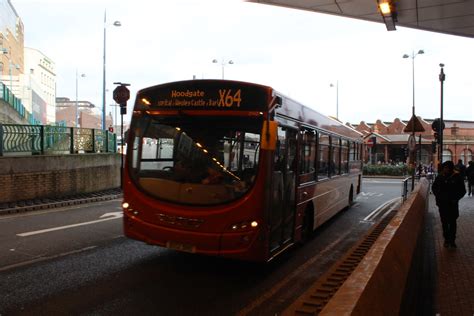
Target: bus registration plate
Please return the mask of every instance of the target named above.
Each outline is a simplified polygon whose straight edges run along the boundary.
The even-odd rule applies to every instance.
[[[196,251],[196,247],[192,245],[180,243],[172,241],[168,241],[166,244],[166,246],[167,248],[175,250],[184,252],[195,253]]]

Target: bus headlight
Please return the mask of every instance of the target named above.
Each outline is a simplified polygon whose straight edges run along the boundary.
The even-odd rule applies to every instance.
[[[130,205],[128,204],[130,203],[124,202],[122,204],[122,208],[124,209],[128,209]]]

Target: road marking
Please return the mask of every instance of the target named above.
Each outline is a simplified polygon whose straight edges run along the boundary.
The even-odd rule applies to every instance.
[[[254,310],[260,306],[274,295],[282,288],[293,279],[300,274],[312,264],[316,261],[323,257],[327,256],[327,253],[331,251],[333,248],[350,234],[350,232],[346,232],[346,233],[333,242],[315,256],[311,258],[296,270],[288,276],[282,280],[268,291],[262,295],[256,300],[252,302],[242,309],[235,315],[242,316],[247,315]]]
[[[21,237],[25,237],[40,234],[46,233],[54,231],[67,229],[82,226],[89,225],[101,222],[117,219],[123,217],[123,213],[121,212],[109,212],[111,213],[106,213],[99,217],[102,219],[91,221],[74,224],[63,226],[46,229],[36,231],[28,232],[17,234],[17,236]]]
[[[381,205],[372,212],[365,218],[361,221],[371,221],[373,217],[374,218],[389,205],[396,201],[396,200],[400,200],[400,197],[395,197],[397,198],[393,198],[393,199],[386,202]]]
[[[63,212],[77,209],[86,208],[90,208],[98,205],[107,204],[113,202],[122,201],[122,198],[109,200],[93,202],[82,204],[71,205],[60,207],[41,210],[30,211],[26,212],[16,213],[8,215],[0,215],[0,221],[7,220],[12,218],[27,217],[41,215],[45,214]],[[119,206],[118,209],[122,209]]]
[[[84,248],[63,253],[55,255],[43,257],[42,256],[26,261],[2,267],[0,267],[0,272],[2,272],[11,269],[23,266],[42,261],[50,259],[53,259],[63,257],[68,255],[80,253],[86,251],[91,250],[97,247],[98,246],[89,246]]]

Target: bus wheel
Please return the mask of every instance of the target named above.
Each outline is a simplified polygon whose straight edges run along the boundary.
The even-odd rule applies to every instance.
[[[308,206],[305,211],[303,219],[302,228],[302,235],[301,242],[303,243],[309,240],[313,232],[314,211],[312,207]]]
[[[352,184],[351,186],[349,196],[349,208],[354,202],[354,192]]]

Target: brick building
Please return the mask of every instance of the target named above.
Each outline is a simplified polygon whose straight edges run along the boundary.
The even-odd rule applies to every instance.
[[[77,104],[78,122],[79,127],[88,128],[101,129],[101,123],[102,117],[95,107],[95,105],[88,101],[84,101],[78,100]],[[75,120],[76,106],[76,102],[69,99],[65,97],[56,97],[56,118],[57,122],[64,122],[65,126],[72,127],[76,127]],[[112,126],[113,120],[111,113],[106,116],[106,126]]]
[[[363,121],[356,125],[352,125],[356,130],[364,134],[364,139],[366,143],[368,139],[375,137],[376,141],[376,145],[371,148],[366,146],[365,157],[365,162],[380,162],[384,163],[397,162],[407,162],[408,144],[408,140],[411,133],[405,133],[404,130],[407,125],[407,121],[402,121],[397,118],[392,122],[383,122],[379,119],[374,123],[367,123]],[[443,161],[450,160],[457,162],[460,158],[465,164],[473,159],[474,145],[474,121],[448,120],[444,120],[445,126],[443,133]],[[428,164],[432,161],[436,166],[438,162],[438,153],[432,149],[438,150],[437,146],[432,144],[435,142],[434,133],[432,127],[433,119],[425,119],[418,117],[425,131],[415,133],[417,146],[417,154],[416,161],[420,161],[424,164]],[[372,153],[372,157],[368,156]]]

